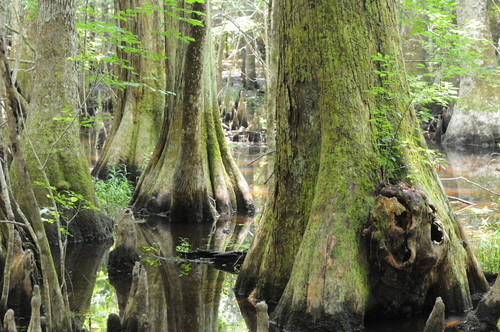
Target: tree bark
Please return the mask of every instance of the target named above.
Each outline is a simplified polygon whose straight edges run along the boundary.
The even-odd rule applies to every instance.
[[[207,26],[191,26],[189,35],[195,39],[186,46],[179,44],[173,44],[171,49],[167,48],[170,53],[167,69],[171,74],[166,76],[177,79],[168,84],[177,95],[174,100],[168,99],[167,114],[164,119],[161,136],[150,161],[136,188],[132,201],[135,209],[145,209],[153,213],[169,213],[173,222],[197,222],[214,219],[216,206],[218,213],[245,212],[253,211],[253,201],[247,184],[238,169],[227,147],[221,125],[215,90],[215,72],[212,46],[206,36],[210,32],[210,27],[203,17],[199,17]],[[195,3],[192,8],[205,12],[205,4]],[[187,29],[182,22],[180,31]]]
[[[10,148],[13,158],[13,164],[19,176],[20,181],[24,190],[20,192],[20,201],[31,203],[29,204],[24,212],[31,223],[36,235],[35,241],[40,253],[40,261],[43,277],[43,282],[45,293],[45,306],[48,319],[48,327],[58,331],[71,331],[71,322],[69,310],[64,303],[50,248],[46,234],[44,225],[40,215],[40,210],[34,193],[24,157],[23,150],[16,120],[20,110],[14,91],[7,62],[3,40],[0,38],[0,71],[7,94],[6,110],[9,133]]]
[[[75,26],[76,4],[73,0],[47,0],[39,3],[38,24],[37,55],[35,63],[35,72],[30,112],[27,117],[23,137],[28,170],[34,180],[54,187],[60,192],[66,190],[80,194],[88,201],[98,205],[89,171],[90,167],[79,138],[79,110],[77,88],[77,76],[74,62],[68,59],[75,56],[77,51]],[[80,207],[74,210],[61,212],[66,216],[66,220],[72,220],[67,227],[73,241],[95,241],[111,237],[111,220],[96,210],[84,209]],[[34,185],[34,190],[39,204],[43,207],[51,207],[54,203],[47,197],[48,191],[44,186]],[[21,197],[20,192],[26,190],[20,179],[21,174],[13,173],[13,186],[15,194]],[[57,227],[49,227],[48,232],[51,242],[55,242]],[[18,200],[24,210],[31,201]]]
[[[117,53],[132,69],[119,68],[118,73],[118,79],[123,82],[146,84],[138,87],[128,86],[123,90],[118,92],[117,102],[114,108],[114,117],[113,124],[99,159],[91,174],[104,179],[109,169],[121,165],[125,165],[131,180],[135,182],[153,150],[158,139],[161,127],[161,119],[163,115],[165,104],[165,95],[150,89],[151,88],[165,92],[166,86],[165,60],[161,58],[155,61],[151,58],[165,55],[165,36],[158,33],[167,29],[164,25],[163,11],[154,9],[152,13],[138,13],[134,18],[126,20],[117,19],[117,24],[122,28],[136,35],[141,42],[141,47],[151,54],[133,53],[127,53],[117,46]],[[155,0],[144,2],[124,0],[115,0],[116,11],[132,10],[147,5],[163,8],[163,2]]]
[[[277,147],[275,165],[275,181],[270,198],[236,285],[237,291],[255,298],[279,302],[272,318],[289,330],[310,329],[336,331],[361,330],[365,313],[383,313],[389,315],[406,315],[420,311],[428,299],[441,296],[450,310],[466,310],[472,306],[470,291],[486,291],[487,284],[471,251],[467,247],[463,230],[454,218],[432,165],[421,156],[425,146],[414,111],[404,101],[407,92],[392,1],[380,0],[370,2],[282,0],[276,2],[278,32]],[[414,186],[401,185],[401,193],[392,196],[405,208],[395,213],[394,222],[385,224],[374,237],[383,248],[391,247],[403,233],[403,241],[385,253],[393,249],[403,254],[380,269],[377,252],[362,235],[381,188],[390,182],[411,181]],[[389,299],[377,296],[390,286],[391,276],[395,277],[401,293],[392,308],[387,306]],[[394,60],[390,68],[371,58],[379,53]],[[382,70],[391,70],[390,83],[374,72]],[[374,86],[388,89],[387,95],[368,93]],[[416,284],[412,282],[421,265],[427,267]],[[404,195],[415,196],[418,204],[408,205]],[[398,226],[398,220],[407,218],[412,221]]]

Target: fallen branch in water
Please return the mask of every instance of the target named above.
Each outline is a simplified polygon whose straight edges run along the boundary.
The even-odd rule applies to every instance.
[[[466,200],[453,196],[446,196],[451,200],[455,200],[472,206],[476,204]]]
[[[478,187],[495,195],[500,196],[500,193],[498,193],[487,188],[479,184],[468,179],[464,177],[460,176],[461,177],[449,178],[442,178],[439,180],[443,181],[447,181],[462,180],[469,183],[474,185]]]
[[[265,156],[269,155],[276,152],[276,150],[272,150],[274,151],[270,151],[265,153],[261,155],[255,159],[251,161],[246,165],[249,166],[255,162],[259,160]]]

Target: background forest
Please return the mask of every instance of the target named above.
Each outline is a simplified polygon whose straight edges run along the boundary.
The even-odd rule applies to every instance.
[[[2,271],[0,309],[4,331],[60,331],[264,331],[285,329],[311,331],[434,331],[499,330],[500,281],[494,283],[500,269],[500,66],[500,4],[496,0],[340,1],[270,0],[266,1],[176,0],[0,0],[0,86],[1,134],[0,267]]]

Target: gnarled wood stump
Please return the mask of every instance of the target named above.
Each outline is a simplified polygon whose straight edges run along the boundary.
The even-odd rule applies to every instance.
[[[397,185],[390,185],[383,188],[377,197],[370,216],[370,226],[364,230],[363,234],[368,239],[370,259],[372,266],[371,280],[373,292],[379,308],[384,308],[384,314],[391,315],[409,315],[422,307],[427,292],[431,281],[431,271],[436,269],[447,253],[447,236],[441,223],[436,218],[436,210],[428,201],[425,193],[401,182]]]

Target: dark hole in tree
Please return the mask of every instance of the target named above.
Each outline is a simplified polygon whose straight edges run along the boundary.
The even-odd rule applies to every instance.
[[[437,223],[433,222],[432,224],[431,222],[431,241],[436,242],[434,243],[440,244],[443,242],[444,236],[443,232],[441,228]]]
[[[396,216],[396,225],[400,227],[405,231],[409,222],[409,213],[406,211],[405,211],[400,214],[401,215]]]
[[[409,260],[411,256],[411,251],[407,249],[405,252],[404,256],[402,261],[403,263]]]

